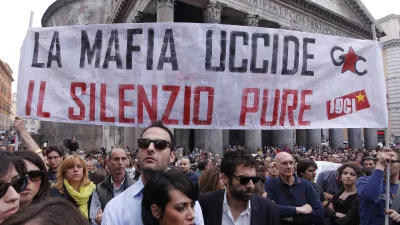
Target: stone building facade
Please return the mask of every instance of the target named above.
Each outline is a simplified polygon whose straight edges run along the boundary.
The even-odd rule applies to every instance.
[[[13,76],[12,77],[13,72],[9,65],[7,63],[0,60],[0,130],[4,131],[5,130],[9,130],[12,124],[12,120],[10,119],[11,109],[11,103],[12,93],[11,95],[12,82],[14,81]]]
[[[386,34],[387,35],[379,40],[382,41],[384,46],[383,51],[385,74],[387,82],[388,103],[389,119],[389,124],[388,133],[390,142],[400,141],[400,15],[391,14],[377,21],[382,27]]]
[[[362,39],[373,39],[373,33],[371,27],[375,20],[364,6],[360,0],[217,0],[111,0],[58,0],[48,8],[42,19],[43,27],[84,24],[125,23],[166,22],[184,22],[225,24],[287,29]],[[208,130],[174,129],[178,144],[189,149],[196,147],[203,147],[207,150],[220,153],[224,146],[238,144],[245,145],[253,151],[267,145],[292,146],[296,143],[303,146],[316,146],[321,144],[321,130],[280,130],[276,131],[262,130],[248,130],[244,131],[234,130]],[[60,124],[44,122],[43,132],[65,132],[87,142],[91,142],[96,148],[100,144],[112,146],[108,143],[134,146],[136,138],[140,135],[142,129],[108,127],[66,124]],[[362,129],[348,129],[348,140],[351,147],[360,148],[362,143]],[[377,129],[364,129],[364,140],[367,148],[374,148],[377,143]],[[340,146],[343,142],[343,129],[332,129],[328,131],[330,143],[334,146]],[[379,37],[385,35],[378,26],[377,33]],[[45,131],[49,127],[51,131]],[[82,136],[75,134],[79,132]]]

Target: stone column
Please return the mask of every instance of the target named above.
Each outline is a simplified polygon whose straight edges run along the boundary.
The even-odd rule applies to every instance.
[[[307,144],[307,148],[314,147],[320,147],[321,145],[321,130],[319,129],[307,129],[306,132]]]
[[[195,148],[202,148],[206,151],[208,152],[212,152],[214,154],[220,154],[220,156],[223,152],[223,145],[222,147],[223,139],[222,130],[212,129],[206,129],[200,130],[202,129],[196,129],[195,132]]]
[[[210,0],[207,4],[203,14],[205,23],[213,23],[217,24],[221,23],[221,21],[222,9],[227,5],[214,1]]]
[[[247,15],[244,22],[245,26],[251,26],[258,27],[259,25],[260,18],[259,15],[252,14],[248,14],[250,15]]]
[[[129,146],[129,147],[132,153],[133,152],[136,150],[135,147],[137,144],[135,137],[136,137],[136,129],[133,127],[124,127],[124,147]]]
[[[376,128],[364,128],[364,145],[367,150],[371,150],[377,147],[378,143],[378,139],[377,130]],[[385,144],[388,145],[388,143]]]
[[[245,147],[250,150],[251,153],[256,153],[257,151],[257,149],[261,149],[262,147],[262,131],[260,130],[246,130],[245,133]]]
[[[193,149],[189,149],[190,129],[175,129],[174,135],[175,137],[176,142],[176,146],[180,146],[184,147],[185,151],[187,152],[191,152],[192,150]]]
[[[135,148],[133,151],[136,151],[138,148],[137,143],[137,139],[140,139],[143,132],[145,128],[137,127],[135,129],[135,139],[134,137],[135,145],[134,144]]]
[[[361,129],[359,128],[349,128],[348,131],[348,144],[350,148],[355,149],[360,149],[362,147],[361,138]]]
[[[329,129],[329,145],[333,148],[337,149],[343,146],[343,130],[339,128],[340,129]]]
[[[222,155],[223,149],[223,143],[229,143],[229,130],[224,131],[219,129],[206,129],[202,130],[195,130],[195,147],[203,147],[207,151]],[[204,23],[220,23],[221,19],[222,9],[224,5],[214,1],[209,1],[204,11]]]
[[[175,0],[156,0],[157,10],[157,22],[174,22],[174,4]]]
[[[299,129],[297,130],[296,131],[296,143],[298,146],[302,146],[306,147],[307,145],[307,131],[304,129]]]
[[[229,146],[230,145],[230,141],[229,138],[230,138],[229,134],[229,130],[222,130],[223,146],[224,148]]]
[[[257,151],[257,149],[262,148],[262,131],[260,130],[245,130],[245,147],[249,149],[252,153],[256,153]],[[260,20],[258,15],[247,15],[245,21],[245,25],[247,26],[251,26],[258,27],[259,21]]]
[[[276,130],[272,131],[272,136],[273,138],[272,143],[277,146],[282,150],[284,149],[287,144],[289,146],[292,151],[293,149],[293,130],[286,129],[288,130]]]

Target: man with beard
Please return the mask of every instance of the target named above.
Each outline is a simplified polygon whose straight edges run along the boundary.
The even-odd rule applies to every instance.
[[[175,148],[175,140],[172,132],[159,121],[146,128],[142,134],[140,139],[137,140],[139,150],[138,155],[138,165],[141,171],[141,175],[136,183],[134,184],[125,191],[114,198],[107,204],[102,217],[102,225],[143,225],[141,212],[142,194],[145,185],[155,174],[163,172],[168,168],[169,163],[173,162],[175,158],[175,154],[173,151]],[[203,221],[202,211],[198,203],[196,203],[194,208],[195,214],[195,224],[200,225],[204,224]]]
[[[295,175],[294,170],[294,160],[292,156],[286,152],[282,152],[277,155],[275,160],[279,176],[273,179],[267,180],[265,184],[265,188],[267,193],[267,197],[278,205],[280,216],[284,225],[296,225],[301,224],[320,225],[324,225],[324,211],[322,207],[322,204],[316,193],[312,184],[308,181]]]
[[[223,181],[226,185],[226,190],[220,190],[200,195],[199,200],[203,212],[205,225],[233,225],[237,224],[248,225],[271,225],[280,224],[279,213],[277,206],[268,199],[252,194],[256,184],[260,179],[256,174],[256,162],[253,156],[248,152],[241,150],[237,150],[226,153],[223,158],[220,167]]]

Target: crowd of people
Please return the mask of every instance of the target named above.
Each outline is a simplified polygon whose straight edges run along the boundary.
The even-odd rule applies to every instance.
[[[175,146],[175,138],[169,129],[159,122],[153,124],[146,128],[137,142],[139,150],[132,153],[127,149],[116,147],[107,151],[86,153],[79,150],[78,143],[73,144],[75,151],[64,151],[61,147],[51,146],[41,149],[26,131],[22,119],[16,118],[15,127],[26,144],[26,150],[15,151],[11,148],[0,149],[0,225],[32,224],[123,225],[133,224],[154,225],[251,225],[274,224],[293,225],[307,224],[314,225],[380,225],[384,223],[385,215],[389,215],[392,224],[400,223],[400,193],[398,196],[400,165],[400,152],[394,148],[385,148],[372,150],[334,149],[328,147],[306,149],[302,147],[288,148],[265,147],[252,154],[242,146],[234,146],[224,149],[223,154],[214,154],[197,148],[188,154],[182,147]],[[340,164],[337,170],[322,171],[316,178],[317,161],[324,161]],[[385,210],[386,190],[386,182],[390,182],[390,210]],[[385,170],[390,165],[390,181],[385,180]]]

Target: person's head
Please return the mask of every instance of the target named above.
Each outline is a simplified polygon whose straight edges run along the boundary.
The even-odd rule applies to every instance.
[[[222,178],[220,170],[220,167],[216,166],[205,170],[201,175],[199,178],[199,189],[201,193],[213,192],[214,191],[222,189],[225,189],[225,185]]]
[[[98,169],[94,172],[93,173],[91,177],[91,181],[96,185],[102,182],[107,176],[107,172],[103,169]]]
[[[109,153],[109,158],[110,158],[107,163],[108,163],[108,167],[110,171],[112,176],[118,176],[124,174],[125,174],[126,169],[127,165],[127,154],[125,150],[121,148],[113,148]]]
[[[338,154],[332,154],[332,162],[337,163],[341,163],[341,161]]]
[[[279,172],[278,172],[275,160],[272,160],[270,164],[268,166],[268,172],[267,170],[269,177],[274,178],[276,178],[279,174]]]
[[[205,159],[203,159],[199,161],[198,164],[198,169],[201,171],[203,171],[211,167],[211,163],[207,160]]]
[[[312,160],[302,160],[298,162],[297,167],[297,175],[302,178],[306,179],[311,182],[314,182],[316,174],[316,170],[318,169],[317,164]]]
[[[181,171],[186,174],[190,172],[191,165],[190,160],[186,157],[185,157],[181,159],[179,164],[180,168]]]
[[[1,145],[0,146],[0,151],[7,151],[7,146],[3,144]]]
[[[77,184],[78,184],[79,187],[84,186],[90,183],[89,179],[88,178],[88,172],[86,168],[84,160],[79,156],[77,155],[70,155],[66,157],[65,158],[60,165],[57,171],[57,181],[55,186],[62,194],[64,191],[64,180],[65,178],[70,185]]]
[[[64,151],[59,148],[55,146],[50,146],[46,149],[45,153],[47,160],[49,164],[50,169],[55,170],[53,171],[57,170],[57,169],[64,157]]]
[[[270,156],[266,156],[268,157],[265,157],[264,162],[266,165],[272,162],[270,161],[272,160]]]
[[[375,159],[372,157],[367,157],[365,158],[364,159],[363,164],[364,168],[371,168],[371,169],[375,168]]]
[[[316,157],[316,161],[322,161],[322,156],[321,155],[317,155]]]
[[[219,158],[215,160],[215,166],[220,166],[221,164],[221,160],[222,162],[221,158]]]
[[[142,207],[142,219],[143,225],[156,225],[160,224],[165,225],[173,225],[177,224],[182,225],[186,225],[193,224],[195,215],[194,212],[194,205],[198,198],[198,194],[195,187],[187,177],[185,174],[177,171],[173,171],[169,172],[165,172],[152,177],[152,179],[146,184],[143,192]]]
[[[294,158],[289,154],[285,152],[280,152],[282,153],[278,153],[275,159],[276,165],[280,176],[287,177],[293,176],[294,172]]]
[[[73,137],[71,138],[72,142],[75,142],[77,140],[75,139],[77,138]]]
[[[362,160],[362,156],[356,156],[355,161],[356,162],[360,164],[361,164]]]
[[[173,151],[175,148],[175,140],[172,132],[159,121],[158,121],[145,129],[141,136],[141,138],[137,140],[138,146],[139,147],[138,158],[139,168],[141,169],[142,175],[150,179],[154,173],[163,172],[167,169],[169,163],[173,162],[175,158],[175,155]]]
[[[363,175],[361,170],[356,164],[352,163],[346,163],[344,164],[338,168],[338,175],[339,179],[345,187],[346,186],[350,186],[355,185],[357,178],[358,178]]]
[[[90,173],[94,171],[95,169],[93,165],[93,160],[90,159],[86,161],[85,164],[88,171],[88,173]]]
[[[17,213],[10,217],[1,224],[4,225],[68,225],[72,224],[77,225],[89,225],[88,220],[84,218],[78,208],[74,205],[66,200],[62,198],[52,198],[50,199],[34,206],[36,207],[28,207],[23,209]]]
[[[25,190],[21,193],[21,197],[20,202],[22,207],[28,206],[32,203],[38,203],[47,199],[49,194],[50,183],[48,177],[48,175],[45,164],[39,155],[30,151],[18,151],[14,153],[14,154],[24,161],[26,168],[26,175],[28,179],[28,184]]]
[[[377,154],[378,158],[380,158],[383,151],[389,153],[395,157],[392,157],[392,161],[390,165],[391,165],[390,170],[390,176],[393,177],[399,176],[400,170],[400,152],[397,150],[396,150],[389,148],[384,148]]]
[[[7,147],[7,151],[11,153],[13,153],[15,149],[14,145],[13,144],[9,144]]]
[[[262,157],[260,155],[256,155],[255,158],[255,159],[257,162],[261,162],[262,161]]]
[[[315,156],[314,155],[310,155],[308,158],[313,161],[315,161]]]
[[[328,156],[328,152],[327,151],[323,151],[322,153],[322,157],[323,157],[327,158]]]
[[[227,191],[227,195],[239,201],[246,201],[246,202],[250,199],[256,183],[260,180],[256,173],[256,167],[255,169],[256,162],[253,156],[249,153],[243,150],[237,150],[235,151],[227,152],[224,156],[221,163],[220,167],[224,183],[226,184]]]
[[[7,218],[15,213],[19,210],[20,198],[20,194],[26,187],[27,183],[27,179],[21,174],[24,172],[25,168],[22,161],[20,160],[17,162],[16,158],[10,152],[0,151],[0,224]]]

